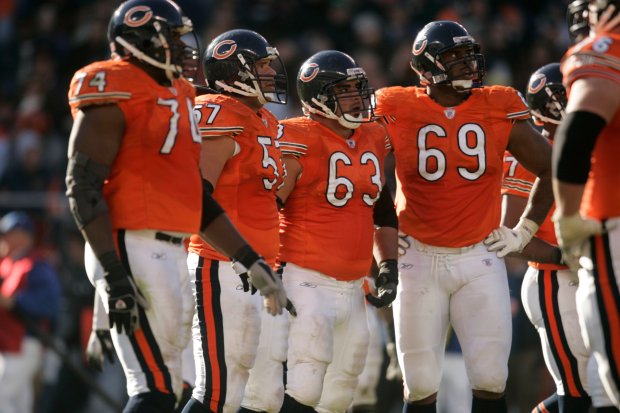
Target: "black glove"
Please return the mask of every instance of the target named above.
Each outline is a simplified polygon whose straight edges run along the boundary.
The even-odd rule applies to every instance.
[[[139,291],[132,277],[127,273],[114,252],[104,254],[100,257],[100,261],[104,269],[106,279],[108,286],[107,290],[108,294],[109,314],[108,312],[110,328],[111,330],[116,324],[116,329],[119,334],[124,331],[128,336],[139,328],[139,305],[145,309],[148,307],[146,300]]]
[[[396,297],[396,291],[398,283],[398,263],[396,259],[385,259],[379,265],[379,271],[375,281],[375,284],[377,288],[377,295],[376,297],[371,294],[367,294],[366,297],[369,303],[378,308],[384,307],[390,305]]]
[[[109,330],[92,330],[89,339],[86,349],[86,359],[89,366],[101,372],[104,360],[106,358],[112,363],[114,363],[114,354],[115,352],[114,347]]]
[[[239,276],[242,282],[244,292],[250,292],[253,296],[257,291],[257,290],[255,286],[249,282],[249,277],[246,271],[245,273],[239,274]]]

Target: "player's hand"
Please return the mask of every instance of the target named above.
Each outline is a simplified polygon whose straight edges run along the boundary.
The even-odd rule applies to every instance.
[[[261,258],[260,258],[248,268],[248,273],[250,281],[260,292],[262,296],[267,299],[267,311],[272,315],[281,314],[283,309],[286,307],[288,300],[284,290],[282,282],[279,277],[277,277],[269,265]]]
[[[296,315],[296,310],[294,306],[287,297],[280,277],[276,275],[272,269],[249,245],[245,245],[232,257],[234,266],[240,266],[235,271],[240,274],[247,271],[249,277],[249,281],[260,293],[265,298],[264,302],[267,309],[268,313],[274,316],[282,313],[282,309],[286,308],[292,315]]]
[[[386,346],[386,352],[389,360],[385,376],[388,381],[398,381],[402,380],[402,372],[399,366],[395,344],[392,342],[388,342]]]
[[[559,246],[562,251],[564,260],[571,269],[576,270],[579,268],[579,258],[583,255],[586,242],[591,236],[604,233],[605,229],[602,223],[598,221],[582,217],[579,213],[569,216],[560,215],[556,212],[553,217],[554,224]]]
[[[591,29],[596,34],[612,31],[620,23],[620,13],[616,14],[616,7],[610,4],[601,15],[598,19],[597,24]]]
[[[526,218],[521,218],[518,224],[512,229],[502,226],[492,231],[483,242],[487,247],[488,251],[497,253],[497,258],[502,258],[511,253],[518,253],[522,252],[524,248],[531,240],[538,229],[539,225],[532,221]]]
[[[404,233],[400,232],[398,234],[398,256],[400,257],[406,254],[407,250],[411,247],[411,243],[408,239],[408,235]]]
[[[396,293],[398,282],[398,262],[394,259],[385,259],[379,265],[379,272],[374,283],[377,289],[377,295],[376,297],[371,294],[367,294],[366,297],[369,303],[378,308],[384,307],[390,305],[396,297]]]
[[[120,335],[123,331],[128,335],[130,335],[139,328],[139,306],[145,309],[149,308],[147,302],[136,286],[132,277],[127,276],[111,279],[107,279],[108,285],[108,292],[109,316],[110,328],[115,328]]]
[[[89,366],[101,372],[102,370],[104,359],[107,358],[112,363],[114,363],[114,356],[115,350],[109,330],[92,330],[86,348],[86,361]]]

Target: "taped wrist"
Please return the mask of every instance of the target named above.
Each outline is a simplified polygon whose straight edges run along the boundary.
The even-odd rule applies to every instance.
[[[213,191],[213,185],[208,181],[203,179],[202,184],[203,188],[201,221],[200,228],[203,232],[215,219],[221,215],[224,211],[217,201],[210,195]]]
[[[254,250],[250,245],[246,244],[237,251],[231,258],[233,260],[239,261],[246,269],[250,269],[253,264],[261,258]]]
[[[128,275],[119,258],[115,251],[110,251],[105,253],[98,257],[99,261],[103,268],[105,274],[105,278],[108,284],[126,278]]]
[[[553,172],[554,177],[564,182],[579,184],[584,184],[587,180],[591,165],[591,155],[598,136],[607,123],[602,117],[591,112],[583,111],[575,111],[567,114],[556,132],[554,141]]]
[[[93,161],[86,155],[80,152],[76,152],[69,158],[66,176],[67,195],[71,212],[79,228],[82,229],[96,218],[107,213],[108,209],[107,205],[103,196],[103,185],[109,173],[109,167]]]
[[[535,222],[527,218],[523,217],[521,217],[518,223],[515,227],[514,229],[517,230],[523,230],[527,233],[529,237],[528,240],[532,240],[530,239],[535,235],[539,228],[539,225]]]
[[[386,185],[384,185],[380,194],[379,198],[375,204],[373,210],[373,222],[376,227],[390,227],[398,229],[398,220],[391,195]]]

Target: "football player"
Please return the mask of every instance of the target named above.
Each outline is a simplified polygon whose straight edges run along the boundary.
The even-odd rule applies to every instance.
[[[69,143],[66,183],[71,212],[87,243],[85,254],[86,271],[102,300],[109,319],[112,340],[126,376],[129,400],[123,412],[172,412],[182,389],[181,368],[181,352],[187,345],[191,332],[192,301],[183,238],[197,232],[208,238],[224,252],[245,261],[255,285],[266,294],[285,300],[283,290],[271,271],[255,253],[250,262],[247,243],[235,230],[219,205],[204,191],[199,168],[200,136],[193,115],[194,88],[182,75],[187,46],[180,38],[192,31],[191,23],[174,2],[167,0],[130,0],[120,5],[112,15],[107,31],[113,57],[105,61],[95,62],[77,71],[72,79],[68,96],[74,120]]]
[[[230,30],[211,40],[203,56],[203,67],[206,82],[213,92],[197,97],[194,109],[202,142],[200,165],[208,190],[221,205],[241,233],[265,260],[270,267],[274,266],[279,244],[278,215],[276,192],[283,182],[285,172],[277,142],[278,121],[264,106],[267,102],[286,103],[286,74],[277,51],[262,35],[249,30]],[[262,299],[251,292],[262,286],[248,280],[246,273],[258,256],[250,247],[238,252],[234,261],[214,248],[209,238],[205,242],[197,234],[190,238],[188,262],[196,307],[193,326],[194,354],[196,365],[196,381],[192,398],[183,409],[184,413],[207,412],[234,413],[240,407],[249,371],[255,360],[261,327]],[[283,303],[271,298],[264,303],[271,315],[281,314]]]
[[[561,262],[561,257],[550,216],[548,216],[532,240],[520,255],[530,259],[529,268],[524,277],[521,291],[523,306],[528,317],[539,333],[543,352],[547,367],[556,384],[557,390],[555,395],[543,401],[535,408],[544,409],[548,411],[573,412],[587,411],[590,404],[587,390],[586,375],[589,354],[582,339],[576,311],[575,295],[578,284],[577,275]],[[566,92],[563,86],[559,63],[551,63],[540,68],[531,75],[527,88],[526,99],[535,123],[543,128],[543,135],[552,140],[557,127],[565,114],[566,104]],[[522,214],[535,181],[535,176],[523,168],[512,155],[506,154],[504,159],[503,204],[502,225],[515,225]]]
[[[588,6],[588,22],[591,29],[596,33],[569,49],[560,64],[568,94],[566,115],[556,134],[553,163],[554,191],[556,199],[555,230],[566,261],[571,267],[579,271],[579,285],[577,293],[577,310],[584,340],[596,359],[599,377],[616,408],[620,407],[620,275],[620,195],[618,185],[620,170],[616,155],[620,152],[620,64],[620,26],[617,19],[620,2],[616,0],[590,0]],[[613,411],[611,407],[597,408],[598,411]]]
[[[374,92],[369,86],[365,72],[350,56],[338,51],[329,50],[317,53],[305,61],[298,72],[297,90],[306,116],[283,120],[280,143],[287,171],[285,186],[277,193],[283,205],[280,218],[281,246],[278,260],[282,268],[285,287],[298,308],[298,317],[290,317],[287,365],[287,381],[282,413],[328,412],[343,413],[349,406],[366,358],[369,336],[362,284],[365,276],[369,274],[374,250],[379,269],[375,283],[379,295],[367,295],[368,300],[377,307],[386,306],[394,300],[397,283],[397,221],[391,197],[384,183],[383,161],[391,147],[385,129],[373,120]]]
[[[409,235],[413,244],[401,258],[400,285],[394,308],[397,351],[405,383],[405,412],[435,412],[448,326],[452,325],[461,345],[468,375],[473,391],[472,412],[506,412],[504,393],[511,340],[511,311],[504,256],[524,248],[545,218],[552,203],[549,143],[526,121],[531,116],[521,96],[513,88],[498,86],[480,87],[486,70],[479,46],[462,25],[451,21],[436,21],[428,24],[418,33],[413,43],[411,67],[419,77],[422,87],[391,87],[380,90],[377,95],[377,113],[383,115],[392,140],[396,162],[397,189],[396,200],[400,229]],[[500,227],[501,180],[504,151],[508,149],[528,169],[540,178],[531,195],[527,210],[514,228]]]

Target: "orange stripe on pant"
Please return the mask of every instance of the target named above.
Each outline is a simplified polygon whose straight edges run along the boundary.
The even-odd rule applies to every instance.
[[[580,397],[581,395],[575,383],[575,373],[572,369],[570,361],[560,335],[560,321],[557,319],[553,304],[555,300],[554,294],[556,293],[552,286],[551,271],[545,270],[544,282],[545,300],[544,304],[545,306],[551,331],[547,332],[553,342],[554,346],[556,350],[561,364],[565,374],[565,389],[568,390],[569,395],[575,397]]]
[[[596,254],[596,265],[598,273],[601,298],[602,296],[605,311],[608,318],[608,325],[603,328],[609,328],[611,345],[611,354],[608,355],[608,360],[610,364],[615,364],[614,368],[620,373],[620,320],[617,308],[620,308],[620,303],[616,302],[612,290],[612,283],[617,283],[616,279],[612,277],[607,264],[605,246],[603,240],[603,236],[594,236],[594,246]]]
[[[162,371],[159,368],[154,358],[152,350],[147,341],[145,337],[142,329],[141,328],[134,332],[134,337],[146,362],[149,369],[153,376],[156,388],[160,392],[168,394],[170,393],[169,389],[166,387],[165,382]]]

